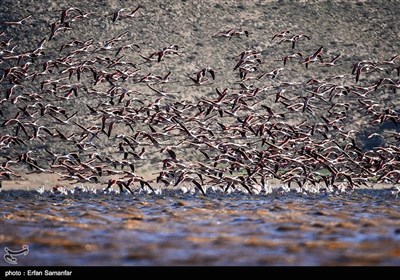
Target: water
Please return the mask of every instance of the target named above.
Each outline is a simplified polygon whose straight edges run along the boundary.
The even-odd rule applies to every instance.
[[[70,266],[93,265],[129,266],[134,265],[400,265],[400,200],[388,191],[359,191],[349,194],[334,195],[276,194],[261,196],[210,194],[206,197],[179,193],[170,193],[162,195],[90,194],[60,195],[23,191],[4,191],[0,193],[1,203],[1,247],[18,250],[25,244],[29,246],[29,255],[18,257],[18,265]],[[2,259],[1,265],[7,265]]]

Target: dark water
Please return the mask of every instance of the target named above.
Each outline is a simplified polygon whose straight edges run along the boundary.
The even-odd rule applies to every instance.
[[[207,197],[186,194],[142,195],[137,196],[118,194],[111,195],[97,194],[64,195],[40,194],[36,192],[4,191],[0,193],[1,203],[1,252],[6,247],[15,250],[20,249],[24,244],[29,246],[29,255],[18,257],[18,265],[211,265],[400,265],[400,199],[387,191],[361,191],[344,195],[307,195],[291,194],[260,196],[211,194]],[[2,258],[1,265],[7,265]]]

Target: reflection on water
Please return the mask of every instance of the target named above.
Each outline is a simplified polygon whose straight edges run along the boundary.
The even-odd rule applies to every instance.
[[[400,265],[400,200],[386,191],[368,191],[364,190],[347,195],[304,195],[294,194],[259,196],[237,195],[210,195],[206,197],[186,194],[143,195],[137,196],[121,194],[110,195],[98,194],[65,195],[39,194],[35,192],[11,191],[1,191],[1,247],[18,248],[25,244],[29,245],[29,255],[18,258],[19,265]],[[2,260],[1,265],[7,264]]]

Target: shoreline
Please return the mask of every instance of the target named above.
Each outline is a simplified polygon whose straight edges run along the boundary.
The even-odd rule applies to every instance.
[[[79,186],[87,187],[98,190],[105,189],[107,185],[107,182],[95,183],[81,183],[71,182],[64,180],[59,180],[60,176],[56,174],[50,174],[46,173],[38,174],[27,174],[19,173],[25,179],[19,180],[12,180],[2,181],[2,191],[20,190],[27,191],[36,191],[40,188],[43,188],[43,190],[50,190],[57,186],[63,187],[68,190],[71,190],[75,187],[81,187]],[[371,184],[371,187],[361,186],[354,189],[381,190],[387,190],[391,188],[397,184],[385,184],[380,183],[376,184]],[[282,184],[279,180],[275,179],[268,180],[268,185],[274,189],[278,188],[282,186],[287,186],[287,184]],[[161,187],[162,190],[178,190],[181,188],[176,188],[172,187]],[[149,176],[150,172],[149,174],[144,174],[145,179],[147,179],[145,175]],[[110,179],[110,177],[104,180]]]

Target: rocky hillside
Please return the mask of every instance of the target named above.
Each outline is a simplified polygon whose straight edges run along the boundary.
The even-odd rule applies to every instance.
[[[25,167],[36,173],[54,172],[75,181],[102,182],[111,184],[110,177],[129,178],[145,186],[140,174],[154,173],[159,176],[157,182],[176,185],[186,178],[180,175],[200,170],[217,185],[238,183],[246,187],[255,174],[263,179],[266,174],[290,183],[292,177],[280,175],[301,166],[299,158],[305,159],[303,165],[310,165],[310,170],[294,171],[298,182],[327,180],[325,173],[335,178],[344,169],[342,180],[349,181],[348,176],[364,173],[374,179],[394,179],[387,174],[398,167],[394,166],[377,173],[383,161],[392,160],[398,165],[398,151],[378,150],[398,147],[399,135],[399,76],[400,58],[398,1],[227,1],[174,1],[173,5],[160,1],[105,1],[3,1],[0,10],[0,69],[2,94],[0,102],[2,174],[3,179],[16,179],[19,175],[13,171]],[[378,163],[360,163],[371,149],[384,154]],[[324,140],[330,142],[318,152],[335,163],[321,163],[321,157],[306,150],[322,144]],[[235,175],[248,174],[248,178],[237,181],[224,179],[225,167]],[[266,171],[262,173],[257,162],[264,159],[260,154],[265,148],[273,160],[265,162]],[[241,160],[232,164],[232,158],[222,160],[223,169],[211,172],[205,166],[215,166],[228,154]],[[335,146],[343,151],[333,155],[323,150]],[[179,177],[170,179],[169,168]],[[129,168],[135,175],[124,173],[122,168]],[[106,174],[102,173],[108,166],[115,167]],[[355,149],[354,155],[345,149]],[[189,176],[188,182],[198,182]],[[233,144],[225,148],[221,143]]]

